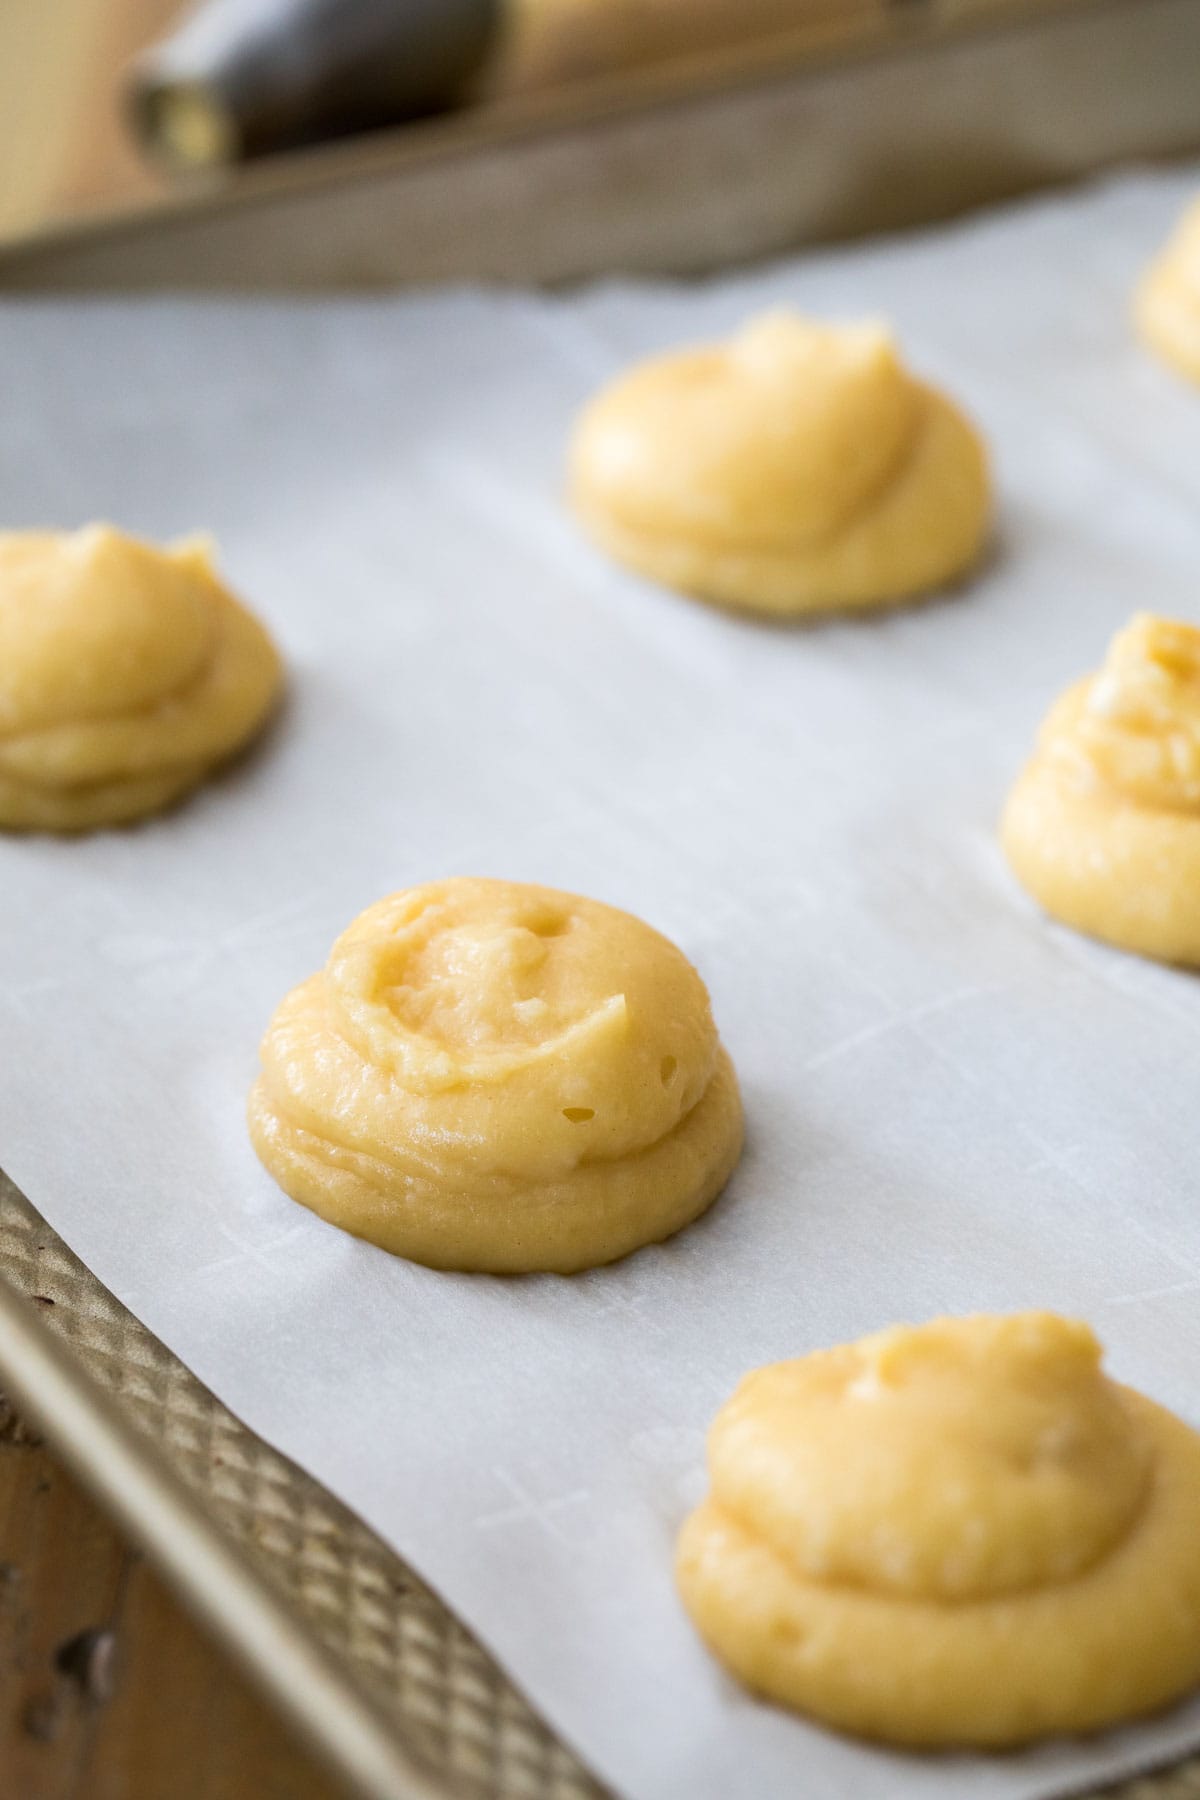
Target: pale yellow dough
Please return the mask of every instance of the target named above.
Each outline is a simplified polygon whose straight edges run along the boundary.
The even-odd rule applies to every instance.
[[[688,349],[640,364],[599,394],[582,413],[571,446],[569,484],[573,505],[590,535],[612,556],[658,582],[722,604],[781,615],[880,605],[913,598],[950,582],[977,561],[986,536],[991,501],[985,451],[978,433],[946,397],[907,373],[889,331],[873,324],[829,327],[780,311],[752,321],[726,345]]]
[[[164,552],[101,525],[74,533],[0,533],[0,828],[76,832],[123,823],[166,807],[239,749],[262,726],[282,685],[279,658],[264,629],[217,580],[206,544],[192,540]]]
[[[257,1155],[288,1194],[336,1224],[399,1255],[436,1267],[497,1272],[573,1271],[610,1261],[677,1231],[706,1209],[723,1188],[741,1152],[742,1114],[734,1071],[718,1039],[703,982],[679,949],[640,920],[597,902],[536,886],[462,877],[393,894],[365,911],[336,942],[325,969],[289,994],[273,1017],[262,1046],[262,1074],[251,1095],[248,1120]]]
[[[1162,253],[1149,267],[1136,293],[1134,311],[1138,330],[1148,345],[1192,380],[1200,382],[1200,201],[1189,207]]]
[[[1037,1312],[938,1320],[920,1327],[898,1326],[850,1345],[763,1368],[747,1377],[716,1419],[709,1441],[712,1494],[684,1524],[676,1575],[686,1608],[715,1654],[752,1689],[844,1731],[902,1745],[1003,1747],[1050,1735],[1092,1730],[1159,1708],[1200,1683],[1200,1435],[1157,1405],[1103,1375],[1098,1342],[1084,1324]]]
[[[1018,877],[1048,912],[1084,933],[1163,961],[1200,966],[1200,629],[1141,613],[1112,640],[1103,670],[1071,687],[1052,708],[1042,728],[1035,754],[1020,776],[1007,803],[1001,827],[1004,849]]]

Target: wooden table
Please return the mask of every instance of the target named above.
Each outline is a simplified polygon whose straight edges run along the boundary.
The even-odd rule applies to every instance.
[[[121,93],[124,71],[137,52],[163,35],[190,5],[190,0],[0,0],[0,236],[91,209],[145,205],[165,191],[165,182],[137,153],[122,118]],[[541,91],[582,78],[624,71],[795,26],[819,26],[835,16],[879,13],[895,0],[507,0],[507,27],[479,84],[482,97],[494,98]]]
[[[338,1800],[339,1792],[293,1743],[275,1717],[183,1612],[141,1556],[124,1542],[38,1438],[22,1426],[0,1394],[0,1793],[4,1800]]]

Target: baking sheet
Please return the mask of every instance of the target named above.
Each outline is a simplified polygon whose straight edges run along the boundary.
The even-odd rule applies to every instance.
[[[342,1496],[432,1580],[600,1774],[633,1800],[1037,1796],[1151,1763],[1200,1742],[1200,1703],[1106,1739],[995,1759],[895,1756],[842,1741],[747,1698],[707,1659],[672,1596],[671,1540],[702,1485],[703,1428],[745,1369],[903,1319],[980,1308],[1061,1307],[1095,1322],[1119,1374],[1199,1422],[1200,1232],[1195,1213],[1197,982],[1087,943],[1041,920],[1004,872],[994,817],[1046,704],[1137,606],[1200,619],[1200,398],[1135,348],[1127,327],[1127,292],[1200,173],[1129,178],[929,235],[823,254],[698,287],[611,285],[570,297],[461,292],[331,303],[33,302],[0,306],[0,524],[72,524],[101,515],[153,537],[213,529],[230,578],[277,630],[293,672],[290,706],[261,750],[168,820],[88,840],[0,840],[0,1161],[73,1248],[246,1421]],[[745,1087],[747,1154],[725,1199],[678,1240],[584,1277],[508,1280],[429,1273],[343,1237],[280,1196],[248,1150],[241,1111],[268,1013],[360,908],[390,889],[454,871],[545,881],[631,908],[677,939],[700,966]],[[794,631],[726,618],[609,568],[578,537],[559,499],[563,440],[578,402],[634,354],[729,329],[755,308],[775,304],[894,318],[913,364],[962,397],[993,443],[1002,504],[994,558],[970,589],[920,610]]]

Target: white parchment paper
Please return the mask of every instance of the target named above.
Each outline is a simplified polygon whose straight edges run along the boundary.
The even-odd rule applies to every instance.
[[[1197,1154],[1200,987],[1194,979],[1089,944],[1039,917],[1001,865],[993,823],[1046,704],[1138,606],[1200,620],[1200,396],[1136,348],[1127,321],[1129,288],[1199,177],[1138,176],[927,235],[813,256],[703,286],[614,286],[554,298],[472,293],[322,302],[25,302],[0,305],[0,523],[72,525],[99,516],[155,538],[212,529],[230,579],[276,630],[292,670],[287,715],[254,757],[166,820],[84,840],[0,838],[0,1160],[74,1250],[250,1424],[340,1494],[433,1580],[597,1771],[633,1800],[897,1800],[1039,1796],[1200,1743],[1200,1704],[1107,1740],[996,1759],[899,1757],[841,1741],[741,1694],[699,1647],[672,1593],[671,1542],[701,1487],[703,1429],[744,1370],[909,1317],[1036,1305],[1082,1314],[1109,1343],[1113,1370],[1200,1423],[1200,1222]],[[362,907],[398,886],[457,871],[544,881],[631,908],[677,940],[701,968],[745,1088],[749,1146],[729,1192],[705,1220],[667,1245],[584,1277],[504,1280],[430,1273],[343,1236],[285,1200],[254,1161],[242,1122],[259,1037],[273,1006]],[[579,402],[633,356],[730,329],[752,310],[782,302],[830,315],[890,315],[914,365],[963,399],[993,443],[1000,498],[996,555],[968,590],[920,610],[794,631],[726,618],[612,569],[580,539],[559,498],[564,438]]]

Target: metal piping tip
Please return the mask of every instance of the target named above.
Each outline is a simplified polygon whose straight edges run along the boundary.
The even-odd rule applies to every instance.
[[[494,45],[509,0],[206,0],[175,33],[137,60],[129,80],[128,101],[132,129],[147,153],[175,172],[202,170],[407,120],[452,106],[480,70]]]
[[[242,151],[236,121],[218,95],[197,81],[141,81],[131,92],[130,103],[137,137],[146,150],[165,165],[170,172],[182,173],[231,165],[241,159]]]

